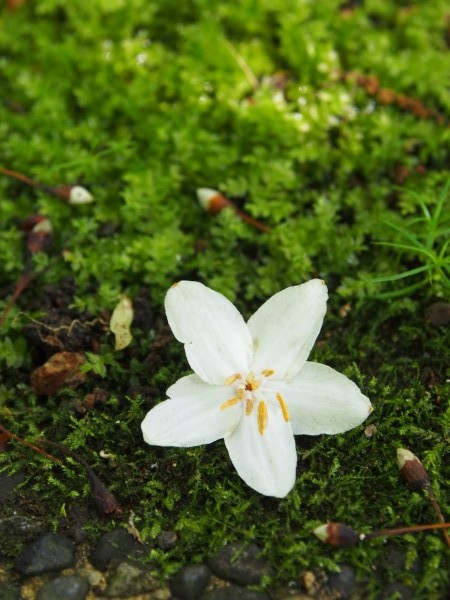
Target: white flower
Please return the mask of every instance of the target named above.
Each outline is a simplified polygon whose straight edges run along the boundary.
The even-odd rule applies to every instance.
[[[170,288],[166,297],[165,306],[168,320],[175,337],[184,344],[188,362],[195,373],[180,379],[166,391],[169,399],[154,407],[146,416],[142,424],[144,440],[151,445],[187,447],[210,443],[223,437],[232,462],[239,475],[253,489],[268,496],[285,497],[295,483],[297,455],[294,434],[337,434],[348,430],[362,423],[371,411],[371,403],[348,378],[326,365],[306,361],[321,327],[326,310],[327,288],[321,280],[315,279],[303,284],[287,288],[271,297],[246,323],[236,308],[222,295],[197,282],[181,281]]]

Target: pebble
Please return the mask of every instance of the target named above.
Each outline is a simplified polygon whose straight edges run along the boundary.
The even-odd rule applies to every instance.
[[[8,475],[5,473],[0,473],[0,505],[1,505],[12,499],[14,495],[16,486],[23,482],[25,476],[23,472],[20,471],[10,475]]]
[[[64,536],[57,534],[49,534],[39,538],[30,545],[25,548],[15,561],[15,569],[22,574],[27,575],[36,575],[50,571],[56,571],[70,566],[74,563],[75,557],[75,546],[73,542]]]
[[[178,536],[176,532],[172,531],[162,531],[157,537],[155,541],[156,545],[161,549],[165,551],[172,549],[176,546],[178,540]]]
[[[36,596],[37,600],[85,600],[90,588],[88,581],[84,578],[77,575],[72,575],[70,576],[60,576],[44,584],[38,591]]]
[[[160,587],[159,582],[149,574],[148,568],[127,561],[120,563],[109,577],[105,594],[105,596],[113,598],[118,597],[126,598],[152,591]]]
[[[118,528],[102,535],[93,549],[90,556],[90,560],[94,567],[100,570],[106,570],[112,562],[121,562],[129,556],[136,558],[140,556],[145,556],[146,550],[144,546],[136,541],[134,537],[123,528]]]
[[[200,597],[203,592],[206,588],[209,582],[211,574],[209,567],[203,563],[198,565],[189,565],[179,570],[169,583],[169,588],[173,596],[180,600],[195,600]]]
[[[337,592],[339,594],[339,598],[345,599],[350,598],[356,587],[356,578],[354,570],[349,565],[341,564],[339,572],[330,574],[328,580],[328,585],[333,592]]]
[[[256,544],[250,544],[247,548],[243,544],[235,543],[230,543],[225,546],[217,555],[209,560],[209,565],[214,574],[227,580],[242,585],[252,585],[259,584],[263,577],[272,574],[272,570],[266,560],[259,557],[261,550]]]
[[[25,544],[35,539],[37,535],[44,532],[44,528],[41,522],[34,518],[20,515],[14,515],[0,519],[0,540],[7,540],[7,545],[1,544],[0,553],[0,558],[5,559],[9,556],[16,556],[23,548]]]
[[[6,517],[0,520],[0,535],[4,536],[8,536],[20,537],[24,539],[30,539],[38,534],[43,532],[44,530],[42,523],[35,518],[18,515],[12,515],[14,516]]]
[[[201,596],[201,600],[270,600],[270,597],[266,593],[249,590],[243,587],[233,585],[221,588],[208,592]]]

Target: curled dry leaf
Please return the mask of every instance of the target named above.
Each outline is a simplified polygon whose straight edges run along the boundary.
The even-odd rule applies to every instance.
[[[126,295],[122,295],[120,300],[112,314],[110,322],[110,329],[115,336],[115,349],[116,351],[124,349],[131,343],[132,339],[130,329],[133,319],[133,306],[131,300]]]
[[[76,387],[86,380],[86,376],[80,369],[81,365],[86,361],[83,353],[62,352],[58,352],[51,357],[45,364],[35,369],[31,376],[31,387],[36,394],[47,396],[57,394],[60,389],[64,387]]]

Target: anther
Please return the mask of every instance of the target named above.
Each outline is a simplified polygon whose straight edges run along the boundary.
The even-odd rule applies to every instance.
[[[268,417],[267,406],[265,402],[264,401],[260,401],[258,405],[258,412],[257,416],[258,424],[258,429],[260,434],[263,435],[264,431],[267,427]]]
[[[254,402],[252,398],[248,398],[246,401],[246,403],[245,412],[246,416],[250,416],[252,412],[254,404]]]
[[[288,411],[287,406],[281,394],[277,393],[276,398],[280,405],[285,422],[289,422],[289,415]]]
[[[261,372],[264,377],[269,377],[273,375],[275,371],[271,369],[265,369],[261,371]]]
[[[240,400],[238,397],[234,397],[226,401],[220,405],[220,410],[222,411],[237,404]]]
[[[233,384],[237,380],[242,378],[241,374],[237,373],[235,374],[234,374],[225,379],[224,384],[226,386]]]

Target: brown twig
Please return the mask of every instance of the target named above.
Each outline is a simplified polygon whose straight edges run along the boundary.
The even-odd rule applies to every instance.
[[[0,327],[2,326],[10,310],[20,296],[25,290],[29,285],[36,275],[31,272],[26,272],[17,282],[13,293],[8,303],[2,313],[0,317]]]
[[[35,452],[40,454],[56,462],[62,462],[57,458],[38,447],[25,441],[24,439],[13,433],[0,424],[0,430],[11,438],[26,446],[31,449]]]

